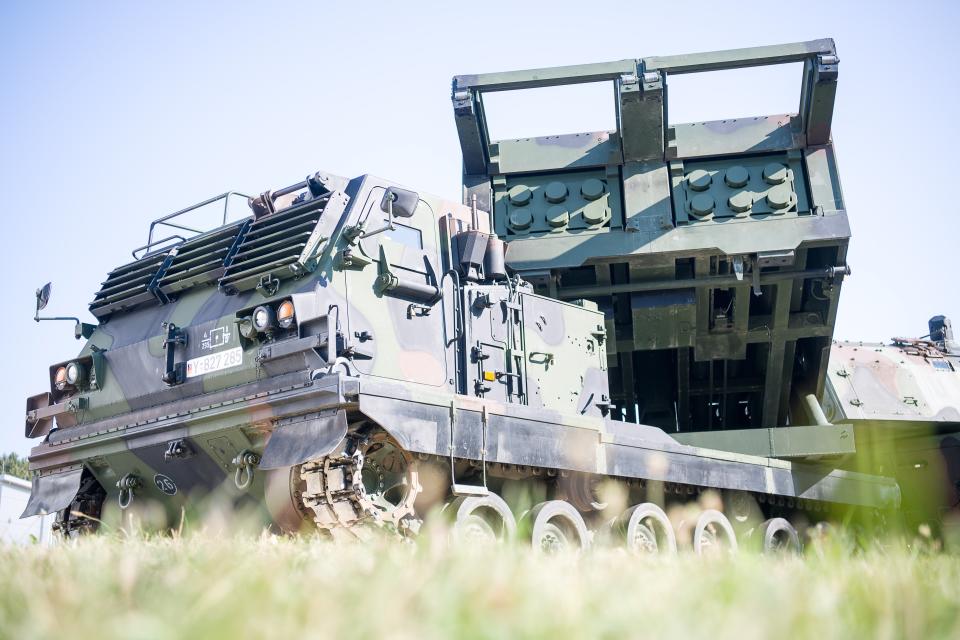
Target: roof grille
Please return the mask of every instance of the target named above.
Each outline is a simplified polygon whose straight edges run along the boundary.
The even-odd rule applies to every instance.
[[[265,281],[276,283],[281,280],[302,275],[314,269],[316,253],[325,239],[320,233],[317,227],[321,217],[332,197],[342,199],[342,195],[334,193],[325,195],[289,209],[261,217],[252,222],[243,236],[239,246],[220,281],[220,286],[224,292],[230,294],[259,287]]]
[[[157,282],[175,255],[175,251],[166,250],[147,255],[140,259],[117,268],[110,272],[89,307],[92,314],[100,318],[120,310],[127,310],[145,302],[158,302],[162,301],[158,296]]]
[[[187,289],[219,280],[233,255],[236,251],[251,220],[247,219],[191,238],[177,247],[172,261],[159,280],[159,289],[163,294],[168,296]]]
[[[303,275],[314,270],[327,237],[322,233],[328,225],[319,224],[324,211],[330,213],[331,225],[335,226],[346,210],[349,197],[341,191],[334,191],[257,219],[249,218],[203,233],[161,250],[156,250],[110,272],[88,308],[94,316],[101,318],[148,303],[166,304],[180,292],[217,281],[223,292],[229,294],[260,287],[274,288],[282,280]]]

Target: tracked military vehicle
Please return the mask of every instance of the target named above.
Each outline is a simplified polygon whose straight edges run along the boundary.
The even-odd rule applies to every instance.
[[[464,159],[463,205],[370,176],[349,179],[323,173],[250,199],[248,216],[199,233],[181,222],[192,207],[152,222],[147,244],[107,276],[89,306],[99,325],[77,324],[76,335],[87,340],[78,356],[50,366],[50,388],[27,401],[26,436],[43,440],[32,450],[33,492],[24,515],[58,511],[60,530],[70,535],[123,512],[159,513],[175,520],[183,508],[216,501],[260,511],[279,529],[300,531],[305,525],[338,536],[353,536],[377,526],[412,536],[429,509],[441,508],[461,535],[497,538],[515,534],[519,517],[536,546],[587,545],[593,528],[640,550],[675,550],[678,530],[694,549],[733,547],[748,531],[767,548],[798,545],[796,522],[814,523],[843,513],[884,514],[899,507],[900,489],[891,477],[843,468],[843,458],[855,452],[853,428],[825,420],[820,406],[850,234],[830,134],[839,60],[831,40],[770,47],[454,78],[451,98]],[[802,99],[797,113],[669,126],[666,88],[674,74],[802,62]],[[482,100],[490,92],[584,82],[608,82],[613,88],[617,130],[514,140],[490,140]],[[721,499],[693,516],[671,521],[666,512],[709,493]],[[601,487],[618,486],[629,507],[612,518]],[[38,314],[49,298],[47,289],[38,292]],[[196,206],[228,202],[230,192]],[[165,227],[178,235],[157,240]]]
[[[928,334],[920,338],[894,338],[887,344],[835,341],[831,350],[827,384],[822,402],[825,420],[852,425],[858,443],[856,455],[851,457],[848,467],[894,477],[902,491],[902,513],[909,528],[924,524],[939,529],[942,524],[957,528],[960,502],[960,345],[956,342],[950,319],[938,314],[928,321]]]

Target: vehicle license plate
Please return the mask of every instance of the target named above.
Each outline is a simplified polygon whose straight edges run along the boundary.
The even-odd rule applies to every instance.
[[[186,374],[187,378],[204,375],[210,373],[242,365],[243,354],[241,346],[226,350],[191,359],[187,361]]]

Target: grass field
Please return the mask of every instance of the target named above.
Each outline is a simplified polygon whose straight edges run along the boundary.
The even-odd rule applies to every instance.
[[[544,557],[521,547],[475,550],[450,548],[443,536],[424,537],[417,543],[335,544],[314,538],[221,537],[207,533],[174,538],[98,537],[52,547],[0,548],[0,636],[7,638],[55,637],[100,638],[269,638],[320,637],[459,638],[699,637],[722,638],[960,638],[960,556],[874,549],[852,557],[836,548],[801,558],[771,559],[745,553],[730,559],[701,559],[687,553],[671,559],[641,558],[613,549],[598,549],[581,556]]]

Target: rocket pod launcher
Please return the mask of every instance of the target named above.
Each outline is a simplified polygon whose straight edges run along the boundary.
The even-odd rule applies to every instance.
[[[790,424],[814,424],[803,400],[809,394],[821,396],[842,281],[850,272],[845,259],[850,233],[830,133],[839,61],[832,39],[704,54],[633,59],[607,63],[456,77],[453,83],[453,105],[464,161],[464,193],[492,210],[496,230],[508,243],[507,265],[546,295],[563,300],[590,298],[605,312],[614,414],[627,421],[650,424],[681,433],[778,427]],[[676,75],[786,63],[803,63],[798,112],[683,124],[668,124],[668,86]],[[507,140],[491,140],[482,98],[488,93],[602,81],[612,85],[616,130]]]

